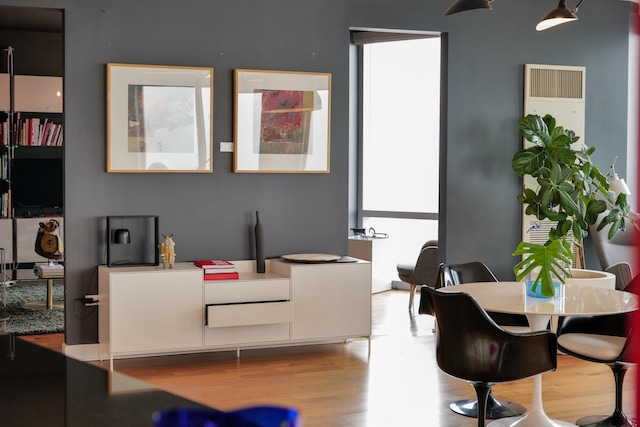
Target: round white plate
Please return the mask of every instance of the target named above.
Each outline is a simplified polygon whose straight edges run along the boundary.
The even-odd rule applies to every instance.
[[[331,254],[313,253],[307,253],[305,254],[292,254],[282,255],[281,258],[289,261],[310,263],[317,262],[330,262],[339,260],[341,257],[338,255]]]

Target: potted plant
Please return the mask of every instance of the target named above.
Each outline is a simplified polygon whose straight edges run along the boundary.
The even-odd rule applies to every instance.
[[[629,220],[637,228],[638,217],[628,206],[626,195],[622,193],[617,196],[611,191],[607,178],[591,161],[590,156],[595,151],[594,147],[571,145],[580,139],[573,131],[556,125],[556,120],[551,116],[528,115],[519,121],[520,133],[531,145],[520,150],[513,156],[512,167],[519,177],[532,176],[536,183],[529,187],[525,181],[522,194],[518,194],[518,201],[524,205],[526,214],[535,216],[539,220],[550,220],[556,223],[551,229],[547,240],[543,245],[522,241],[513,254],[524,258],[514,266],[517,281],[538,273],[531,281],[532,291],[537,291],[543,296],[550,297],[554,295],[554,282],[564,284],[565,278],[570,276],[569,268],[573,259],[572,245],[580,246],[582,239],[588,235],[589,226],[595,224],[600,214],[609,211],[597,226],[598,231],[609,225],[608,237],[612,238],[618,230],[624,230]]]

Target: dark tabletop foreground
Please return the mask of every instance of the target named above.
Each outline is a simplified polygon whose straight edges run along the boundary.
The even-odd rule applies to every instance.
[[[152,413],[173,408],[206,408],[193,402],[165,392],[153,389],[149,386],[146,390],[129,391],[117,390],[118,384],[110,383],[110,372],[99,367],[67,357],[61,354],[25,341],[4,335],[0,337],[0,425],[4,427],[43,426],[56,427],[153,426]],[[16,340],[12,359],[10,344],[11,339]]]

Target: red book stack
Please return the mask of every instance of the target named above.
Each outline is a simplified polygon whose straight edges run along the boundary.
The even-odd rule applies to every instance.
[[[239,275],[235,268],[234,264],[225,260],[196,260],[193,264],[203,269],[204,276],[204,280],[221,280],[238,279]]]

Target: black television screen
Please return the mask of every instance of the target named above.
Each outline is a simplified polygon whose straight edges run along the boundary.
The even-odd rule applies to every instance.
[[[12,160],[11,177],[11,188],[13,203],[13,207],[17,209],[24,209],[37,208],[41,209],[54,208],[61,208],[63,205],[63,168],[62,159],[46,159],[42,158],[28,159],[17,158]]]

